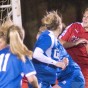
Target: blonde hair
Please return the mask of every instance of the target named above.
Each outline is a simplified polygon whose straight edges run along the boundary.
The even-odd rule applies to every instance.
[[[4,38],[5,42],[7,38],[7,33],[8,29],[12,24],[13,26],[13,22],[9,19],[5,21],[6,22],[2,24],[0,28],[0,38]]]
[[[39,29],[39,31],[40,33],[48,29],[47,28],[46,26],[41,26]]]
[[[61,16],[59,15],[58,15],[57,11],[50,11],[52,12],[47,12],[47,13],[42,20],[42,24],[46,26],[48,29],[49,31],[49,29],[52,30],[56,30],[57,28],[58,27],[59,27],[61,22],[62,22]]]
[[[13,25],[10,27],[9,27],[7,35],[7,43],[11,44],[10,45],[10,49],[13,54],[16,54],[24,63],[26,61],[25,56],[27,56],[31,58],[31,56],[32,52],[28,50],[28,49],[24,43],[23,44],[24,34],[24,30],[17,26]]]

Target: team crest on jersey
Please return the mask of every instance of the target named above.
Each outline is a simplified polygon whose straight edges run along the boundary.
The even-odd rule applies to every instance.
[[[65,80],[61,82],[63,83],[62,84],[66,85],[64,84],[66,84],[66,80]]]
[[[54,51],[54,58],[58,59],[58,61],[60,61],[59,58],[60,56],[59,51],[60,50],[56,49]]]
[[[78,40],[79,38],[73,35],[71,39],[72,42],[74,42]]]

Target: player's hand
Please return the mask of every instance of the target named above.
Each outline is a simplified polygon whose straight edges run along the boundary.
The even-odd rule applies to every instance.
[[[60,86],[56,85],[55,85],[51,88],[62,88]]]
[[[64,57],[62,61],[64,62],[67,67],[69,63],[69,62],[68,58],[66,58]]]
[[[30,49],[29,51],[29,55],[30,59],[32,59],[33,53]]]
[[[88,40],[84,39],[80,39],[76,41],[75,44],[75,45],[84,44],[88,44]]]
[[[63,71],[66,67],[65,63],[62,61],[61,62],[57,62],[55,66],[62,68]]]

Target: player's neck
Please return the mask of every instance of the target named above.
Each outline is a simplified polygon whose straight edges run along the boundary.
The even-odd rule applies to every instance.
[[[88,27],[87,27],[85,29],[88,33]]]
[[[59,33],[59,32],[60,31],[57,30],[53,31],[53,32],[56,38],[57,36],[58,38]]]

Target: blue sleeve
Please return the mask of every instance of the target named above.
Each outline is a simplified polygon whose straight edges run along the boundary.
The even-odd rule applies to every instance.
[[[28,60],[30,59],[26,57],[26,62],[22,62],[22,66],[23,72],[25,75],[28,74],[34,73],[32,74],[36,73],[36,72],[31,60]]]
[[[35,47],[38,47],[42,49],[44,51],[45,51],[50,47],[52,42],[50,36],[48,35],[42,35],[42,37],[41,35],[37,41],[37,46]]]

